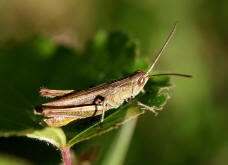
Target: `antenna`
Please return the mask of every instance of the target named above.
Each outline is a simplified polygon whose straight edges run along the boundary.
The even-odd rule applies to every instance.
[[[170,40],[173,36],[176,30],[177,22],[176,22],[173,28],[166,41],[157,55],[155,59],[150,67],[147,72],[148,75],[150,73],[148,72],[152,72],[151,71],[158,60],[161,55],[168,44]]]
[[[181,77],[192,78],[192,75],[183,74],[175,73],[166,73],[162,74],[158,74],[150,75],[147,77],[151,77],[164,76],[177,76]]]

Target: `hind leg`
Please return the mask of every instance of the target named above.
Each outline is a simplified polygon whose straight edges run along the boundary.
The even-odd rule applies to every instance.
[[[53,90],[46,88],[40,88],[39,91],[40,96],[50,98],[60,97],[73,92],[76,90]]]

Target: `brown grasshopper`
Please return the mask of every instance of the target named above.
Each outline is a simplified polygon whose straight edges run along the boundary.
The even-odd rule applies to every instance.
[[[56,100],[43,104],[35,108],[34,111],[35,114],[44,115],[45,119],[44,120],[48,126],[56,127],[60,127],[65,125],[72,121],[79,119],[90,117],[98,115],[101,115],[100,123],[102,123],[105,115],[105,111],[115,108],[117,108],[122,105],[124,101],[132,103],[141,106],[145,109],[157,114],[153,107],[150,107],[138,101],[132,99],[142,91],[149,78],[153,76],[174,75],[176,76],[191,77],[190,75],[179,74],[173,73],[163,74],[149,75],[149,74],[158,60],[163,51],[172,37],[176,29],[176,23],[175,25],[168,37],[168,38],[159,52],[152,64],[146,72],[142,71],[137,71],[131,75],[122,79],[110,83],[106,83],[90,88],[86,90],[77,91],[73,90],[52,90],[45,88],[40,88],[39,93],[42,97],[57,98]]]

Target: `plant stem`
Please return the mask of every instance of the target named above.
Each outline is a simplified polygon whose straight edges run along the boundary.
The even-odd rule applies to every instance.
[[[62,156],[63,158],[64,165],[71,165],[70,149],[70,147],[65,147],[61,149]]]

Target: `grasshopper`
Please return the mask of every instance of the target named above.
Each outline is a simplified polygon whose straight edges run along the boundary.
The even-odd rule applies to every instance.
[[[147,110],[151,111],[155,114],[158,114],[153,107],[150,107],[138,101],[132,99],[144,90],[143,89],[149,78],[155,76],[168,76],[172,75],[176,76],[191,77],[190,75],[178,74],[174,73],[162,74],[151,75],[149,74],[158,60],[168,43],[174,34],[177,24],[175,24],[168,38],[155,58],[152,64],[146,72],[138,70],[131,75],[119,80],[110,83],[106,83],[90,88],[86,90],[77,91],[73,90],[53,90],[45,88],[40,88],[39,93],[42,97],[57,98],[50,102],[46,103],[34,108],[34,113],[40,115],[44,115],[45,118],[44,121],[48,126],[56,127],[60,127],[66,125],[72,121],[80,119],[94,116],[101,115],[100,124],[103,122],[106,110],[115,109],[122,105],[124,101],[132,103],[140,106]]]

